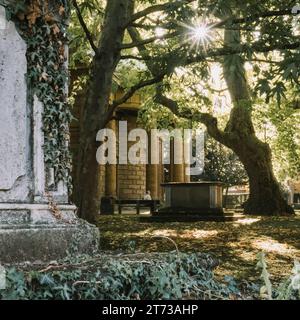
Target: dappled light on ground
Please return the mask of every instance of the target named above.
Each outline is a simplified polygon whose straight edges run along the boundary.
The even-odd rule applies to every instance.
[[[253,223],[259,222],[262,219],[258,218],[242,218],[244,219],[240,219],[236,221],[235,221],[234,225],[249,225]]]
[[[184,239],[204,239],[212,237],[217,235],[219,231],[215,230],[199,230],[195,229],[191,230],[183,230],[183,231],[171,229],[164,229],[156,230],[146,229],[146,230],[138,232],[139,233],[131,233],[131,235],[136,236],[145,236],[145,237],[149,236],[156,237],[154,236],[174,237],[178,237]]]
[[[185,230],[182,234],[178,235],[182,238],[191,239],[205,239],[209,238],[218,234],[218,231],[214,230],[189,230]]]
[[[251,261],[251,262],[255,263],[255,261],[257,254],[255,252],[251,251],[247,250],[249,251],[244,250],[239,252],[238,251],[238,256],[243,260],[247,261]]]
[[[175,237],[177,236],[177,232],[176,230],[166,229],[162,229],[153,231],[150,229],[146,229],[146,230],[135,233],[130,233],[130,235],[135,236],[141,237],[145,237],[154,236],[152,237],[158,236],[171,237]]]
[[[257,254],[262,251],[266,251],[266,258],[272,279],[276,281],[290,273],[295,259],[300,259],[300,217],[257,217],[249,216],[234,222],[178,222],[156,223],[140,222],[137,216],[121,215],[117,216],[103,216],[99,218],[99,227],[101,235],[101,250],[124,252],[161,252],[174,250],[174,244],[170,241],[166,241],[158,237],[167,237],[173,240],[181,252],[202,252],[209,253],[221,261],[215,272],[217,276],[231,275],[246,279],[259,279],[259,273],[256,269]]]
[[[285,243],[280,243],[277,241],[269,237],[264,237],[266,238],[256,240],[251,243],[253,247],[265,252],[272,252],[277,253],[282,255],[289,254],[297,254],[297,250],[294,248],[290,246]]]

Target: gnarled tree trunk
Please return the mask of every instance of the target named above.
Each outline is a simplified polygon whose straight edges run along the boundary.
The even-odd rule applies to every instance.
[[[273,172],[271,151],[269,145],[262,142],[256,137],[251,115],[252,109],[251,94],[250,96],[243,60],[238,56],[225,57],[223,65],[224,75],[232,99],[233,107],[230,118],[225,130],[222,142],[235,152],[245,167],[249,177],[250,191],[250,196],[248,200],[245,204],[244,210],[246,214],[263,215],[285,215],[293,213],[293,210],[285,201]],[[238,31],[233,31],[227,30],[225,33],[225,45],[232,46],[240,44],[240,36]]]
[[[87,220],[92,223],[94,223],[98,214],[100,201],[99,196],[99,165],[96,160],[97,143],[96,138],[97,132],[105,126],[107,110],[109,105],[109,101],[113,77],[114,72],[120,59],[121,46],[123,41],[126,24],[133,11],[134,0],[116,0],[112,1],[107,1],[106,12],[98,49],[93,62],[86,101],[81,118],[80,133],[80,142],[78,156],[78,162],[75,186],[75,201],[79,209],[79,216]]]
[[[257,140],[254,144],[257,153],[249,152],[248,143],[241,147],[239,147],[238,153],[241,160],[244,165],[249,177],[250,189],[250,199],[246,202],[244,210],[246,214],[273,215],[281,215],[293,213],[292,208],[288,206],[282,195],[279,185],[273,173],[271,157],[271,151],[269,146],[258,141]]]

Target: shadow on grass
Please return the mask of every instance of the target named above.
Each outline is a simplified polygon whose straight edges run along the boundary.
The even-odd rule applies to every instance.
[[[175,244],[167,238],[174,240],[179,251],[186,252],[202,252],[209,253],[220,260],[220,264],[215,271],[217,276],[222,276],[229,274],[244,279],[251,280],[259,278],[259,272],[255,270],[257,253],[264,250],[267,255],[267,262],[269,266],[269,270],[275,281],[279,280],[290,273],[294,259],[300,259],[300,217],[252,217],[234,222],[206,222],[142,223],[138,221],[138,217],[126,215],[116,216],[101,216],[98,223],[101,234],[101,250],[123,252],[160,252],[176,250]]]

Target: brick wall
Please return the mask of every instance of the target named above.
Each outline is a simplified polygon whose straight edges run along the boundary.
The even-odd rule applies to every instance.
[[[118,195],[120,199],[142,199],[146,192],[146,165],[118,165]]]
[[[117,192],[119,199],[143,199],[146,192],[146,165],[134,165],[128,164],[126,165],[118,165],[117,172],[118,189]],[[128,127],[128,131],[137,128],[136,120],[136,116],[128,113],[124,116],[122,120],[127,120]],[[133,142],[128,142],[128,150],[135,143]]]

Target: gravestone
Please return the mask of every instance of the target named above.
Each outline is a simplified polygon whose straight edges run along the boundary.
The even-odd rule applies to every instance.
[[[28,143],[30,127],[29,124],[30,117],[27,103],[25,73],[26,75],[26,45],[16,31],[13,23],[6,23],[4,19],[4,8],[2,7],[0,14],[2,23],[0,43],[0,107],[1,105],[0,127],[0,202],[24,201],[28,200],[30,190],[29,185],[29,162]]]
[[[0,4],[0,264],[27,261],[41,260],[45,261],[66,257],[67,251],[71,252],[73,248],[83,253],[90,253],[97,249],[99,236],[97,228],[77,218],[76,213],[76,207],[68,203],[68,191],[63,182],[59,182],[48,192],[46,167],[44,159],[43,106],[36,96],[32,99],[28,99],[30,89],[25,78],[27,70],[26,50],[27,46],[19,34],[13,22],[6,22],[4,9]]]

